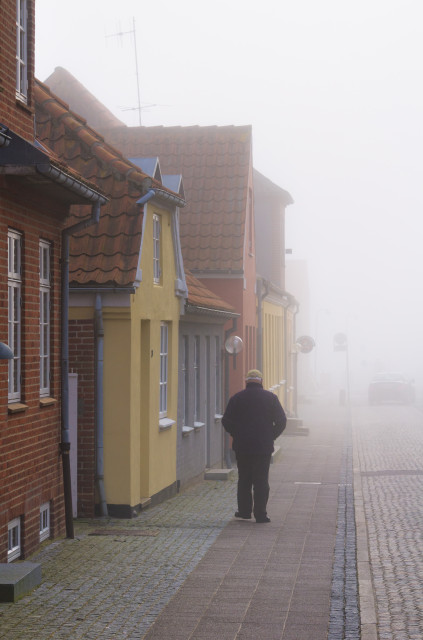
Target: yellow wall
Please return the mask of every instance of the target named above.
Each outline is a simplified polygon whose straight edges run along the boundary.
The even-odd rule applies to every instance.
[[[174,294],[176,272],[171,227],[171,213],[153,206],[150,201],[146,207],[147,217],[144,234],[141,261],[142,283],[131,297],[130,307],[103,306],[104,342],[104,467],[106,499],[109,504],[137,506],[143,498],[152,496],[176,483],[176,469],[178,370],[178,341],[180,301]],[[159,431],[160,322],[167,322],[169,330],[168,407],[167,417],[174,420],[175,424],[168,430]],[[160,284],[153,284],[152,212],[161,215],[161,240],[162,276]],[[94,308],[71,308],[71,318],[94,317]]]
[[[285,395],[286,385],[281,382],[286,379],[286,368],[284,342],[284,310],[282,306],[268,301],[264,299],[262,308],[263,326],[263,384],[265,388],[273,391],[279,398],[283,406],[286,400]]]
[[[137,352],[141,364],[133,380],[133,398],[137,413],[137,430],[141,433],[138,445],[139,457],[139,464],[136,475],[140,493],[139,498],[151,496],[168,487],[176,481],[177,407],[178,379],[178,341],[180,301],[175,295],[174,289],[176,276],[174,254],[171,229],[171,213],[149,205],[144,240],[141,264],[143,281],[133,300],[132,311],[133,320],[139,338]],[[159,386],[160,364],[160,327],[162,321],[168,323],[169,334],[168,405],[167,417],[174,420],[175,424],[168,430],[163,431],[159,430]],[[162,277],[159,285],[153,283],[153,258],[152,233],[152,213],[160,214],[162,235],[161,242]]]

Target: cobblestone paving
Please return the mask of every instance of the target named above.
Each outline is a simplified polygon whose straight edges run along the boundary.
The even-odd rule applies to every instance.
[[[226,482],[203,482],[156,507],[149,509],[133,520],[107,519],[75,522],[75,539],[47,543],[40,552],[28,559],[42,564],[43,578],[41,586],[14,604],[0,603],[0,638],[11,640],[79,640],[142,638],[161,611],[233,516],[236,491],[234,477]],[[102,528],[107,532],[114,527],[119,535],[89,535]]]
[[[354,503],[352,464],[352,449],[351,426],[348,418],[345,427],[345,440],[340,482],[338,493],[338,507],[337,530],[334,558],[330,620],[328,640],[355,640],[359,637],[360,619],[358,601],[358,589],[356,551],[356,537]]]
[[[365,513],[367,522],[370,559],[377,607],[379,640],[421,640],[423,636],[423,538],[422,533],[423,511],[423,413],[414,407],[390,406],[355,408],[353,419],[360,464]]]

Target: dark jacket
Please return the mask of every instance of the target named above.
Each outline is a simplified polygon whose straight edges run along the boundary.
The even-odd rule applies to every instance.
[[[222,420],[223,427],[234,438],[232,447],[235,452],[244,453],[269,454],[274,451],[273,441],[284,431],[286,424],[286,416],[277,396],[271,392],[263,389],[261,384],[253,382],[248,382],[245,389],[232,396],[229,401]]]

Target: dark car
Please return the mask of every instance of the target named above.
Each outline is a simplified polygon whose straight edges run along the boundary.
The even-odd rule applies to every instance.
[[[369,386],[369,402],[372,404],[376,403],[391,402],[404,403],[408,404],[414,402],[415,398],[415,390],[412,381],[406,378],[404,375],[395,373],[378,373],[373,379]]]

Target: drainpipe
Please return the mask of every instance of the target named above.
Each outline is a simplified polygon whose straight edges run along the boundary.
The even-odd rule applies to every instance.
[[[95,313],[96,351],[96,479],[100,502],[100,512],[101,516],[108,516],[107,503],[104,484],[103,427],[103,358],[104,336],[104,331],[102,309],[102,299],[100,294],[96,294]]]
[[[263,302],[264,298],[268,295],[269,289],[269,282],[258,277],[257,282],[257,307],[258,319],[257,317],[258,324],[257,331],[258,329],[257,352],[257,368],[263,372]]]
[[[226,429],[224,432],[224,444],[225,464],[228,469],[232,469],[232,463],[230,451],[230,437]],[[225,350],[225,406],[227,406],[229,399],[229,353]],[[237,318],[233,318],[233,323],[231,328],[225,331],[225,343],[229,336],[236,331],[237,327]]]
[[[70,439],[69,416],[69,386],[68,382],[69,364],[69,257],[70,235],[87,227],[98,223],[100,214],[100,207],[108,201],[99,195],[98,200],[93,204],[91,217],[62,231],[62,281],[61,285],[62,305],[61,323],[62,327],[62,340],[61,349],[62,355],[61,380],[62,384],[61,405],[61,435],[60,450],[62,457],[64,490],[66,533],[67,538],[74,538],[72,499],[70,462]]]
[[[137,200],[136,204],[141,205],[143,205],[156,195],[156,190],[152,189],[150,189],[147,193],[138,200]]]

